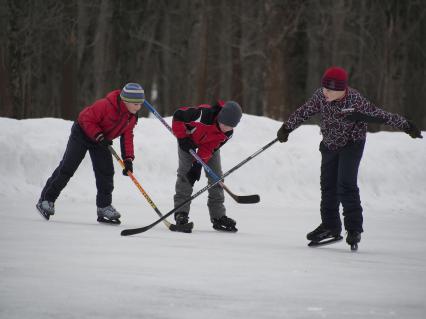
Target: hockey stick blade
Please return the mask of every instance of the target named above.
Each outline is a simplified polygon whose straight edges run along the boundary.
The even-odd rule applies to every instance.
[[[258,203],[260,200],[260,196],[256,194],[254,195],[242,195],[244,196],[238,195],[231,196],[236,202],[240,204],[251,204]]]
[[[260,200],[260,196],[256,194],[254,195],[237,195],[232,192],[224,183],[220,182],[221,187],[238,203],[241,204],[251,204],[258,203]]]

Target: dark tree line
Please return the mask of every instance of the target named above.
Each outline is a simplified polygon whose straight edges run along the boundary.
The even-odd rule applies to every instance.
[[[81,109],[110,90],[122,87],[127,82],[135,81],[143,85],[149,100],[165,115],[169,115],[179,106],[209,102],[219,98],[239,101],[247,113],[283,119],[306,99],[319,84],[320,78],[325,68],[331,65],[344,66],[350,72],[350,84],[388,111],[397,112],[415,120],[422,129],[426,128],[426,49],[426,1],[422,0],[220,0],[158,0],[130,1],[98,0],[94,1],[74,0],[0,0],[0,116],[23,118],[48,116],[74,119]]]

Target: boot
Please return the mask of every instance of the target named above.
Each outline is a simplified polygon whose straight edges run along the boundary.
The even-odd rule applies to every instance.
[[[358,249],[358,243],[360,242],[361,238],[361,232],[348,230],[347,233],[346,241],[350,246],[352,251],[357,251]]]
[[[306,235],[307,239],[313,242],[319,242],[325,239],[332,238],[336,238],[340,237],[341,229],[328,229],[323,226],[323,224],[320,224],[316,229]]]
[[[98,222],[109,223],[115,224],[119,224],[121,223],[119,219],[121,216],[119,212],[111,205],[101,208],[99,207],[97,208]]]
[[[235,227],[236,225],[236,221],[224,215],[219,218],[212,218],[211,220],[214,229],[220,231],[232,232],[236,232],[239,230]]]
[[[36,207],[44,218],[48,220],[52,214],[53,216],[55,212],[54,202],[52,202],[45,200],[39,199],[38,204],[37,202]]]
[[[179,232],[190,233],[192,232],[193,224],[192,222],[189,222],[189,214],[186,212],[176,212],[174,215],[174,216],[176,223],[176,227],[172,230]]]
[[[360,242],[361,238],[361,233],[358,231],[349,231],[348,229],[347,233],[346,242],[350,245],[358,244]]]

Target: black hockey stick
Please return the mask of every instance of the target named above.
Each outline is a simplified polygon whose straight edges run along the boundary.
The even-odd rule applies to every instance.
[[[255,194],[256,195],[237,195],[230,191],[230,189],[224,184],[219,176],[199,157],[197,153],[190,149],[190,154],[202,165],[207,172],[213,179],[215,182],[218,181],[220,186],[238,203],[243,204],[250,204],[259,203],[260,199],[259,195]],[[170,126],[147,100],[145,99],[144,104],[165,127],[174,135],[172,128]],[[218,183],[214,183],[215,185]]]
[[[278,141],[278,139],[276,138],[254,153],[232,168],[223,174],[220,179],[211,184],[209,184],[186,200],[166,214],[150,225],[139,228],[131,229],[126,229],[121,232],[121,235],[124,236],[132,235],[144,232],[150,229],[177,211],[187,203],[191,201],[207,190],[213,187],[217,184],[224,178],[229,175],[236,170],[261,153]]]
[[[159,217],[163,217],[162,213],[160,211],[147,193],[140,184],[135,177],[132,172],[128,171],[127,174],[151,206],[157,214]],[[185,225],[176,225],[171,223],[165,219],[164,218],[163,222],[168,229],[172,231],[182,230],[188,228],[188,227],[192,229],[193,225],[192,223]],[[107,145],[109,150],[113,156],[119,162],[120,166],[124,169],[125,165],[123,161],[111,145]],[[180,227],[185,226],[184,229]]]

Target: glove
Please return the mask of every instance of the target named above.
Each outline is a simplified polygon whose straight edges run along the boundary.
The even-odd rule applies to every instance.
[[[124,176],[128,176],[128,174],[126,174],[130,171],[132,174],[133,172],[133,166],[132,159],[128,158],[123,161],[125,167],[124,168],[122,172]]]
[[[405,132],[413,138],[423,138],[421,134],[421,132],[412,122],[408,121],[409,126],[410,127],[406,129]]]
[[[277,136],[278,140],[282,143],[282,142],[286,142],[288,141],[288,137],[290,133],[292,130],[287,129],[283,124],[279,130],[278,129]]]
[[[112,141],[109,140],[105,138],[103,133],[100,133],[96,138],[97,142],[98,140],[99,145],[100,145],[107,148],[110,145],[112,145]]]
[[[189,171],[187,172],[186,176],[189,183],[193,186],[194,186],[195,181],[199,181],[200,179],[202,166],[201,164],[197,162],[193,162],[193,163]]]
[[[196,148],[198,147],[193,141],[190,137],[186,137],[184,138],[179,138],[178,140],[178,144],[181,149],[186,152],[189,153],[191,149],[195,151]]]

